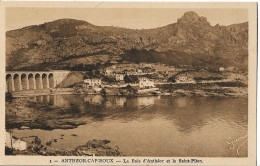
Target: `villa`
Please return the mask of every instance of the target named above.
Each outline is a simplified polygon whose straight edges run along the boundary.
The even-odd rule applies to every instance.
[[[116,74],[115,79],[116,77],[116,81],[123,81],[124,79],[124,74]]]
[[[144,77],[140,79],[139,82],[139,87],[142,88],[150,88],[155,87],[154,82],[149,80],[150,79]]]
[[[84,79],[84,83],[89,87],[101,87],[102,83],[101,84],[101,79],[93,78],[91,79]]]

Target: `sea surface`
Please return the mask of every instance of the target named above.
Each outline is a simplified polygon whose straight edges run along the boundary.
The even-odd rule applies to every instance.
[[[207,157],[246,157],[248,150],[247,140],[248,122],[248,98],[220,97],[173,97],[169,96],[141,97],[114,97],[109,96],[105,97],[97,95],[57,95],[53,96],[42,96],[32,97],[29,99],[41,102],[47,102],[53,105],[64,108],[72,108],[78,116],[87,116],[91,118],[91,122],[73,129],[57,129],[53,130],[29,129],[22,130],[14,129],[12,134],[17,137],[22,137],[34,135],[39,137],[43,143],[57,138],[57,142],[52,142],[52,147],[63,149],[73,148],[85,144],[88,140],[97,139],[106,139],[111,141],[110,146],[119,146],[119,150],[123,156],[147,156],[178,157],[182,156]],[[237,138],[240,141],[234,142]],[[62,140],[60,135],[64,135]]]

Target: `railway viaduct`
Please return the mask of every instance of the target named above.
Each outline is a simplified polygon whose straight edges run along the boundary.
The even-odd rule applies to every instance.
[[[17,91],[28,90],[43,89],[56,88],[58,84],[62,82],[70,72],[71,71],[61,70],[53,70],[49,71],[6,71],[6,86],[5,91],[8,92]]]

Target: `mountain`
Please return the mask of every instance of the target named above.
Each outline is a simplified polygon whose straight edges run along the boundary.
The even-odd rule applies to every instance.
[[[200,16],[192,11],[186,13],[174,23],[159,28],[138,30],[106,26],[96,26],[85,21],[70,19],[61,19],[39,25],[28,26],[21,29],[6,31],[6,70],[36,70],[59,69],[68,69],[72,70],[89,69],[103,65],[109,65],[110,60],[124,61],[128,61],[137,63],[142,62],[160,62],[172,65],[215,66],[235,66],[241,68],[247,68],[248,56],[248,22],[226,26],[216,25],[212,27],[205,17]]]

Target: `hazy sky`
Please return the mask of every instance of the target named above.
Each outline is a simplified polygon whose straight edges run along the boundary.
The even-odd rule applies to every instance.
[[[148,28],[154,28],[164,26],[175,22],[187,11],[194,11],[200,15],[206,17],[212,26],[216,24],[224,25],[228,25],[248,21],[247,9],[191,9],[157,8],[150,9],[148,8],[113,8],[79,8],[75,9],[71,8],[6,8],[6,30],[11,30],[20,28],[31,25],[36,25],[55,20],[63,18],[70,18],[75,19],[84,20],[95,25],[110,26],[117,26],[121,27],[137,29]]]

